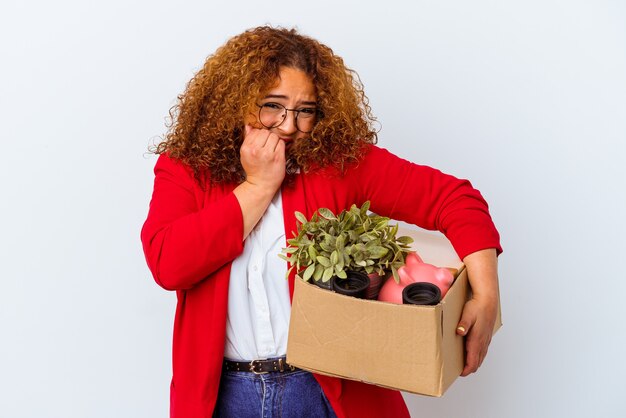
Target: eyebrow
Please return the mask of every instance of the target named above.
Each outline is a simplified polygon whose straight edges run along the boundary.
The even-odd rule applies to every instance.
[[[264,99],[272,99],[270,98],[287,100],[290,99],[285,95],[269,94],[264,97]],[[316,106],[318,102],[314,101],[303,101],[298,103],[301,105],[307,105]]]

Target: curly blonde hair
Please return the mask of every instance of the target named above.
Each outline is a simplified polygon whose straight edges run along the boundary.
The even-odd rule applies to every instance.
[[[364,144],[376,143],[377,135],[373,127],[374,119],[359,77],[328,47],[309,37],[301,35],[295,30],[262,26],[247,31],[230,39],[212,55],[208,57],[204,65],[189,82],[185,91],[170,110],[171,123],[163,141],[153,151],[158,154],[166,153],[190,166],[199,182],[206,180],[207,170],[212,183],[242,182],[246,176],[240,162],[239,151],[243,140],[244,120],[251,107],[278,79],[281,66],[302,70],[310,77],[316,90],[318,107],[321,115],[308,140],[295,142],[288,152],[288,174],[293,174],[298,167],[306,172],[313,168],[333,166],[343,171],[347,163],[358,161],[365,149]]]

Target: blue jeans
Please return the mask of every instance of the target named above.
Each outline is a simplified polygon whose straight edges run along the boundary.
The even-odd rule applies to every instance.
[[[306,417],[317,418],[336,418],[331,406],[318,383],[312,374],[302,369],[287,373],[273,372],[259,375],[249,372],[222,371],[219,393],[213,416],[215,418],[279,418],[302,418]]]

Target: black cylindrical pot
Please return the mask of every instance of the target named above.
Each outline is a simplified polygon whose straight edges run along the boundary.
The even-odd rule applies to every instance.
[[[332,289],[336,292],[347,296],[351,296],[364,299],[367,288],[369,287],[370,281],[369,277],[365,273],[354,271],[347,271],[347,278],[343,279],[335,277],[332,280]]]
[[[427,282],[417,282],[408,285],[404,288],[402,294],[403,304],[426,305],[437,305],[441,299],[441,292],[438,286]]]

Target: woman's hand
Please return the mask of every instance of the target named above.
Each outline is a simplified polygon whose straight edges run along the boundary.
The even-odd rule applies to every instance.
[[[466,336],[466,364],[460,376],[466,376],[476,371],[481,365],[487,354],[498,312],[499,298],[496,252],[493,248],[473,253],[464,258],[463,262],[468,270],[468,276],[473,296],[465,305],[457,329],[457,334]]]
[[[240,158],[242,166],[246,174],[246,181],[253,185],[270,191],[273,196],[280,186],[285,176],[286,169],[285,152],[285,142],[279,139],[278,135],[266,129],[258,129],[246,124],[244,140],[240,150]]]
[[[246,175],[246,180],[235,189],[234,193],[239,202],[243,217],[243,240],[247,237],[263,215],[283,181],[286,173],[285,144],[278,136],[266,129],[256,129],[246,124],[244,140],[240,150],[240,160]]]

